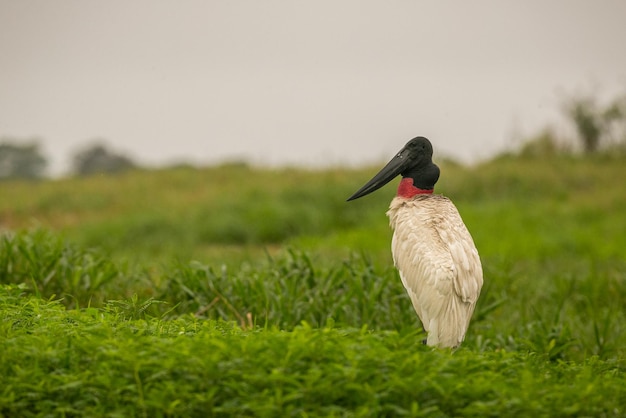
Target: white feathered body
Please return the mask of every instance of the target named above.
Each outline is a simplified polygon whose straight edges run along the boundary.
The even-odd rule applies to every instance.
[[[394,198],[387,213],[393,230],[392,251],[395,266],[399,271],[401,279],[411,299],[414,308],[428,334],[427,345],[442,347],[457,347],[463,341],[483,283],[482,267],[478,253],[471,236],[453,203],[445,196],[430,194],[419,194],[410,198],[398,197]]]

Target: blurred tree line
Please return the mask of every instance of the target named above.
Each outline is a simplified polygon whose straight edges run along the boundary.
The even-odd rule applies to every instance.
[[[618,97],[602,106],[593,96],[586,95],[563,100],[562,110],[569,124],[575,129],[577,140],[583,153],[590,154],[601,152],[624,155],[626,151],[626,95]],[[38,179],[44,177],[47,166],[47,160],[41,151],[38,142],[32,139],[26,141],[13,138],[0,138],[0,180],[13,179]],[[104,173],[108,174],[121,172],[138,167],[131,158],[112,151],[101,143],[95,143],[78,152],[73,156],[71,171],[73,175],[84,176]],[[540,134],[526,140],[518,154],[524,156],[542,156],[569,153],[573,152],[571,141],[562,142],[548,126]]]
[[[44,177],[48,162],[41,150],[38,141],[31,139],[25,141],[6,137],[0,139],[0,180],[19,179],[39,179]],[[71,171],[73,175],[82,176],[105,173],[109,174],[122,172],[137,167],[134,161],[128,157],[110,150],[101,143],[95,143],[73,154]]]

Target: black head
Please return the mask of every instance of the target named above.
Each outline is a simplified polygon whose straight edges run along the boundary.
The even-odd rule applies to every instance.
[[[366,184],[349,198],[348,201],[353,200],[366,195],[380,188],[399,175],[403,177],[409,177],[413,179],[413,185],[418,188],[432,190],[439,177],[439,169],[432,161],[433,150],[432,145],[428,139],[424,137],[417,137],[410,140],[387,165]]]

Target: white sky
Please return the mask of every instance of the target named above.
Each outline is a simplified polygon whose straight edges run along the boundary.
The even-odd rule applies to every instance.
[[[437,153],[472,162],[514,145],[514,139],[535,132],[547,124],[558,121],[562,99],[578,92],[614,97],[626,91],[626,0],[499,1],[247,0],[164,1],[146,0],[0,0],[0,137],[39,137],[55,174],[66,171],[71,155],[96,138],[103,138],[115,150],[125,153],[146,165],[182,161],[210,163],[226,159],[243,159],[262,164],[363,164],[388,160],[408,139],[421,134],[431,138]]]

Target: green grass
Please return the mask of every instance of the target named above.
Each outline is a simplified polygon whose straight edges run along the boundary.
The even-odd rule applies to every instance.
[[[0,294],[2,316],[0,413],[6,416],[222,416],[498,416],[622,416],[626,391],[624,376],[611,362],[603,362],[593,356],[579,363],[551,362],[544,356],[530,352],[480,351],[464,348],[452,353],[422,346],[419,335],[392,331],[371,332],[364,328],[312,327],[305,323],[288,332],[273,328],[241,329],[228,323],[199,319],[189,315],[166,321],[154,318],[140,320],[128,318],[124,311],[113,307],[67,311],[58,303],[20,295],[20,288],[4,288]]]
[[[626,353],[626,185],[626,165],[622,159],[557,157],[550,159],[501,158],[470,168],[444,163],[438,191],[452,197],[472,233],[484,264],[485,285],[463,347],[453,353],[421,346],[423,334],[388,254],[391,234],[384,215],[394,186],[348,204],[345,198],[370,178],[377,168],[348,171],[264,170],[234,165],[197,170],[187,168],[159,171],[138,171],[119,176],[1,184],[0,221],[8,230],[0,239],[0,345],[0,416],[135,416],[626,416],[624,373]]]
[[[182,168],[163,171],[139,171],[111,177],[96,177],[69,179],[40,183],[7,183],[4,191],[5,197],[0,204],[0,218],[6,226],[13,228],[35,225],[62,231],[71,239],[83,246],[100,248],[125,258],[152,260],[159,257],[178,257],[182,259],[205,256],[220,261],[224,249],[245,246],[253,253],[262,254],[259,248],[281,244],[290,238],[310,234],[323,234],[355,226],[361,215],[357,207],[344,204],[346,197],[354,186],[355,173],[346,171],[254,170],[245,166],[231,165],[201,170]],[[133,255],[129,257],[127,248],[133,248]]]

